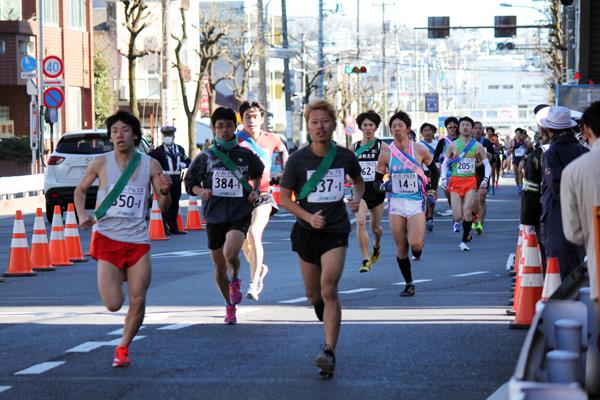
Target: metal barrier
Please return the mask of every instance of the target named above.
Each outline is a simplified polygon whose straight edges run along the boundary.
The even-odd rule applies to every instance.
[[[0,177],[0,200],[5,200],[22,197],[34,196],[39,194],[43,191],[44,183],[44,174],[38,174],[34,175],[30,175],[9,177]]]

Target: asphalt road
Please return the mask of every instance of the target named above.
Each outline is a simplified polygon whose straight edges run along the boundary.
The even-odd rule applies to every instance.
[[[153,274],[144,326],[130,349],[132,367],[125,369],[111,368],[112,354],[118,340],[126,309],[111,314],[104,309],[97,293],[94,260],[25,278],[6,278],[0,285],[0,399],[226,399],[484,399],[511,377],[526,332],[509,330],[505,309],[511,279],[504,271],[508,254],[514,251],[518,227],[519,198],[509,179],[502,179],[502,187],[488,200],[489,211],[484,233],[475,237],[469,253],[458,251],[459,235],[452,232],[450,217],[438,217],[434,232],[428,234],[422,260],[413,264],[414,279],[418,280],[416,297],[400,298],[402,278],[395,261],[394,248],[385,217],[382,256],[370,273],[359,274],[360,255],[353,232],[340,288],[343,311],[343,323],[337,353],[336,376],[330,381],[321,380],[313,363],[323,339],[322,328],[306,300],[295,254],[290,251],[289,234],[294,218],[284,211],[272,217],[264,238],[267,265],[271,267],[259,302],[244,300],[238,308],[238,325],[223,325],[224,306],[216,288],[204,230],[152,244]],[[0,218],[0,267],[6,270],[13,218]],[[248,282],[248,265],[242,262],[243,290]],[[34,216],[25,215],[26,226],[30,238]],[[81,232],[83,247],[87,249],[89,232]],[[447,210],[447,204],[439,202],[439,210]]]

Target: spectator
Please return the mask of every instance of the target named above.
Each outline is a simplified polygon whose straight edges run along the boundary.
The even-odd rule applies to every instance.
[[[542,178],[541,193],[542,204],[541,225],[542,240],[546,250],[546,257],[558,257],[561,276],[563,280],[579,265],[583,262],[585,251],[583,247],[574,245],[566,240],[563,230],[561,215],[560,189],[562,172],[567,165],[586,152],[587,148],[579,144],[572,129],[577,123],[572,119],[569,108],[558,106],[554,106],[549,109],[547,117],[540,119],[540,125],[548,130],[548,135],[550,139],[550,148],[542,155],[543,174]]]
[[[591,149],[589,153],[583,155],[574,161],[565,168],[562,176],[563,184],[560,191],[561,202],[564,206],[562,216],[565,238],[576,245],[582,245],[586,247],[588,269],[590,277],[591,298],[596,301],[596,312],[600,317],[600,311],[598,305],[599,289],[597,256],[595,251],[594,236],[593,220],[598,217],[593,214],[593,206],[600,205],[600,158],[600,101],[595,101],[583,114],[580,124],[583,135]]]

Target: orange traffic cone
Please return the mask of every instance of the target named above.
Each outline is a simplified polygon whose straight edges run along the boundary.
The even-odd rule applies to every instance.
[[[72,262],[84,262],[88,260],[87,258],[83,256],[77,222],[74,205],[73,203],[69,203],[68,205],[66,217],[64,233],[68,257]]]
[[[509,302],[509,305],[512,305],[511,309],[506,312],[509,315],[515,315],[516,313],[520,283],[521,276],[520,275],[520,270],[523,264],[524,260],[523,243],[525,243],[527,239],[526,239],[529,228],[523,225],[520,225],[519,232],[519,238],[517,244],[517,248],[515,252],[515,258],[513,267],[516,276],[515,280],[515,284],[512,298]]]
[[[7,277],[30,276],[38,275],[32,270],[30,260],[26,233],[21,211],[17,209],[14,221],[10,255],[9,256],[9,263],[7,272],[2,275]]]
[[[200,211],[198,207],[197,198],[196,196],[189,196],[189,203],[187,215],[186,222],[185,230],[202,230]]]
[[[166,236],[162,218],[161,211],[158,205],[156,195],[154,195],[151,212],[149,231],[150,240],[169,240]]]
[[[509,328],[527,328],[530,326],[534,316],[536,303],[541,299],[544,281],[541,262],[541,258],[536,235],[534,231],[527,232],[527,246],[524,251],[524,264],[520,270],[521,275],[519,292],[515,320],[510,324]]]
[[[546,302],[551,297],[561,284],[561,279],[559,267],[558,258],[554,257],[549,257],[547,260],[547,267],[546,274],[543,287],[542,296],[542,301]]]
[[[58,204],[54,209],[54,214],[52,222],[52,226],[50,240],[50,258],[52,266],[70,266],[74,264],[69,260],[66,245],[64,234],[64,229],[62,221],[61,208]]]
[[[272,191],[272,195],[277,205],[280,205],[280,185],[273,185],[272,188],[271,193]]]
[[[94,240],[97,229],[97,225],[95,222],[92,226],[90,237],[89,246],[88,250],[85,254],[85,256],[90,256],[93,254],[94,246]]]
[[[517,272],[518,266],[518,264],[520,260],[522,248],[523,239],[524,231],[524,227],[523,225],[519,225],[519,233],[516,250],[515,253],[515,258],[513,266],[513,270]]]
[[[51,266],[49,247],[45,225],[43,218],[43,213],[41,208],[37,208],[36,213],[33,230],[31,251],[30,258],[32,269],[35,271],[53,271],[56,269]]]
[[[178,211],[177,222],[177,227],[178,231],[183,232],[184,232],[183,218],[181,214],[181,207]]]

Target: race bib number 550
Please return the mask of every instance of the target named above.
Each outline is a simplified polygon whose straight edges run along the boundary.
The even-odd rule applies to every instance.
[[[142,218],[144,208],[146,205],[145,201],[146,197],[146,190],[144,187],[134,186],[126,186],[121,193],[113,203],[106,213],[106,216],[128,218]],[[110,189],[112,191],[112,185]]]
[[[330,169],[324,177],[320,180],[312,191],[308,196],[307,201],[313,203],[326,203],[339,201],[343,199],[344,195],[344,168],[338,168],[336,169]],[[313,170],[307,170],[307,181],[315,171]]]

